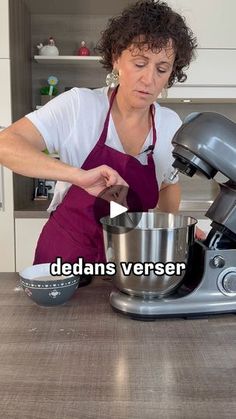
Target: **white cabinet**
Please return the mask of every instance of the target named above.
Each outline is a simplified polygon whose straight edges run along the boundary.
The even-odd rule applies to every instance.
[[[0,111],[0,130],[5,127],[10,125],[12,120],[11,105],[11,74],[10,65],[9,38],[9,11],[8,0],[1,0],[0,5],[0,64],[1,86]]]
[[[13,179],[12,172],[6,168],[1,168],[1,201],[2,205],[0,209],[0,271],[3,272],[14,271],[15,269],[14,234],[13,201]],[[9,35],[9,4],[8,0],[1,0],[0,5],[0,63],[1,85],[0,110],[0,130],[5,127],[10,125],[12,121],[11,102],[11,84],[10,80],[11,76],[10,68]]]
[[[11,100],[11,81],[10,64],[10,60],[8,59],[1,59],[0,57],[0,63],[1,85],[0,107],[0,129],[1,129],[10,125],[12,121]]]
[[[3,168],[0,164],[0,209],[3,208]]]
[[[197,49],[196,60],[191,63],[191,68],[187,71],[188,77],[186,84],[192,86],[196,85],[197,83],[203,86],[213,86],[217,87],[229,85],[236,85],[235,71],[236,63],[236,50],[225,50],[203,49],[198,51]]]
[[[191,63],[189,68],[186,72],[188,78],[186,82],[177,84],[168,91],[168,99],[209,99],[213,100],[218,99],[222,100],[229,99],[235,102],[236,98],[236,80],[235,76],[236,54],[236,27],[235,23],[236,7],[236,2],[233,0],[216,0],[208,2],[204,0],[169,0],[168,4],[185,17],[188,25],[192,30],[197,39],[198,43],[197,55],[196,60]]]
[[[236,58],[236,50],[216,50],[204,49],[202,50],[198,50],[196,60],[192,62],[189,68],[186,72],[187,76],[186,82],[182,83],[178,83],[168,90],[168,98],[195,98],[199,99],[202,98],[223,99],[225,98],[235,100],[236,98],[236,80],[235,76]]]
[[[207,48],[211,49],[215,48],[219,49],[236,48],[236,27],[235,23],[236,9],[236,4],[235,0],[214,0],[209,1],[203,0],[168,0],[168,4],[185,17],[188,24],[197,38],[199,48]]]
[[[9,37],[9,0],[1,0],[0,3],[0,58],[10,58]],[[3,82],[2,85],[3,87]]]
[[[13,189],[12,172],[5,168],[1,168],[2,174],[2,208],[0,208],[0,272],[9,272],[15,270],[15,265],[14,242],[14,232],[13,209]]]
[[[46,217],[43,219],[33,218],[20,218],[15,220],[15,226],[16,248],[16,271],[18,272],[28,266],[32,265],[34,257],[34,254],[38,238],[44,225],[47,221]]]

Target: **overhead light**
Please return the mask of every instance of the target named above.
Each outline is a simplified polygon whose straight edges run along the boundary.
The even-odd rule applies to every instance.
[[[190,103],[193,101],[190,99],[183,99],[182,102],[185,103]]]

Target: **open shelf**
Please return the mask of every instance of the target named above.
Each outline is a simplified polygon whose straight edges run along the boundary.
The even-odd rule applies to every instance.
[[[98,62],[102,58],[99,56],[59,56],[46,56],[36,55],[35,54],[34,59],[37,63],[44,64],[80,64],[90,62]]]

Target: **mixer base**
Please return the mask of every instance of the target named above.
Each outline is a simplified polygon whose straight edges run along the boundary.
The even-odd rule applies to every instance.
[[[231,314],[236,312],[236,302],[233,303],[232,299],[227,301],[224,296],[218,295],[218,298],[209,297],[208,301],[204,298],[200,301],[196,292],[187,296],[183,297],[173,295],[170,297],[163,299],[144,300],[138,297],[128,295],[118,291],[112,291],[110,298],[110,303],[114,311],[127,316],[135,320],[152,321],[162,318],[176,318],[178,317],[187,319],[190,318],[204,318],[213,315]]]
[[[166,314],[148,315],[129,313],[124,312],[112,307],[113,311],[123,316],[129,317],[130,319],[138,321],[149,322],[164,319],[175,319],[180,318],[184,320],[193,320],[206,319],[212,316],[216,317],[217,316],[236,314],[235,312],[224,312],[210,313],[201,314],[203,313],[181,314]]]
[[[110,296],[110,303],[113,309],[132,318],[142,320],[154,320],[158,318],[175,317],[189,318],[192,317],[205,317],[210,315],[236,313],[236,268],[235,264],[236,256],[236,249],[209,249],[202,243],[196,242],[194,246],[193,259],[189,264],[189,268],[184,278],[182,285],[172,294],[163,298],[145,298],[141,296],[129,295],[117,290],[113,291]],[[215,266],[213,262],[217,260],[224,261],[221,265]]]

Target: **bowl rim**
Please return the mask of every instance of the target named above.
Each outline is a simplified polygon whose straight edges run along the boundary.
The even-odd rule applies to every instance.
[[[21,279],[25,281],[25,280],[33,282],[34,281],[50,283],[53,282],[64,282],[70,280],[72,279],[70,278],[77,278],[78,282],[80,277],[72,274],[67,276],[65,275],[60,275],[59,277],[51,275],[49,270],[51,263],[44,263],[42,264],[37,264],[29,266],[19,271],[19,275]],[[40,280],[39,278],[43,276],[48,276],[49,278],[48,280],[44,278],[44,279]]]
[[[194,217],[182,214],[166,213],[157,211],[156,213],[160,216],[166,216],[170,215],[174,217],[185,218],[189,219],[190,222],[184,226],[168,227],[140,227],[139,224],[133,228],[123,225],[114,225],[107,223],[106,224],[106,220],[111,220],[110,216],[105,216],[100,219],[100,223],[103,225],[104,229],[108,228],[121,230],[136,231],[172,231],[185,229],[193,226],[195,227],[198,222],[198,220]],[[140,214],[140,212],[131,212],[127,211],[126,213],[130,215],[135,214]],[[155,212],[142,212],[142,214],[152,214]],[[142,220],[140,219],[139,223]]]
[[[31,288],[35,290],[47,290],[60,288],[67,288],[78,284],[79,283],[79,279],[76,279],[76,278],[68,282],[71,282],[69,283],[64,282],[66,281],[61,281],[61,283],[56,281],[43,281],[29,280],[21,278],[21,283],[24,287],[29,288]]]

